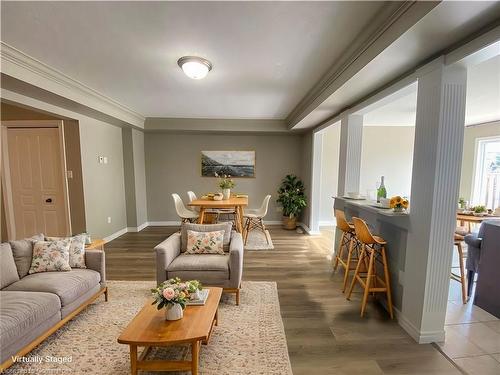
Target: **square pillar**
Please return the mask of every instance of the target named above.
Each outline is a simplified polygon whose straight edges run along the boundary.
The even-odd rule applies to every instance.
[[[338,195],[342,196],[351,191],[359,191],[360,183],[361,153],[362,149],[363,115],[348,115],[341,119],[340,149],[339,158]]]
[[[410,228],[407,240],[402,314],[398,321],[419,344],[444,340],[444,328],[449,288],[453,246],[453,237],[456,224],[456,212],[463,147],[466,89],[466,70],[462,67],[445,66],[441,58],[419,70],[415,137],[410,208]]]

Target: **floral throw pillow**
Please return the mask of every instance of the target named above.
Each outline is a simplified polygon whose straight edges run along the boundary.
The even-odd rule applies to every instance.
[[[52,271],[71,271],[71,268],[69,264],[69,254],[70,240],[58,240],[56,241],[35,241],[33,247],[33,254],[31,266],[29,272],[29,274]]]
[[[190,230],[187,230],[187,243],[186,254],[219,254],[224,255],[223,244],[223,240],[225,231],[224,230],[208,232],[198,232]]]
[[[85,248],[86,234],[80,234],[72,237],[47,237],[46,240],[49,241],[59,241],[63,240],[66,241],[70,241],[69,252],[69,264],[71,268],[86,268],[85,259]]]

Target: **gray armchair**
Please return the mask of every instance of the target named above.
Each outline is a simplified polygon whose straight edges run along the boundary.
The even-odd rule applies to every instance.
[[[175,233],[159,244],[154,249],[156,253],[156,276],[158,285],[170,278],[178,277],[185,281],[195,279],[207,286],[219,286],[227,293],[234,293],[236,297],[236,305],[239,305],[239,295],[243,270],[243,242],[241,234],[231,230],[231,223],[203,225],[184,223],[181,229],[181,233]],[[200,254],[196,255],[184,254],[187,229],[199,231],[208,231],[225,230],[224,242],[226,251],[226,255],[210,254]]]

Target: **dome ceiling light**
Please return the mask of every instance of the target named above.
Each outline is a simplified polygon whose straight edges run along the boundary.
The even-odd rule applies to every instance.
[[[178,65],[189,78],[196,79],[203,79],[208,73],[212,68],[211,62],[203,58],[194,56],[183,56],[178,61]]]

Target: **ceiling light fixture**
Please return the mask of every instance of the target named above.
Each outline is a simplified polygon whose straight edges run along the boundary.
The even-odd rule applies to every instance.
[[[194,56],[185,56],[178,59],[178,64],[186,75],[190,78],[195,79],[203,79],[208,73],[212,68],[211,62],[203,58],[198,57]]]

